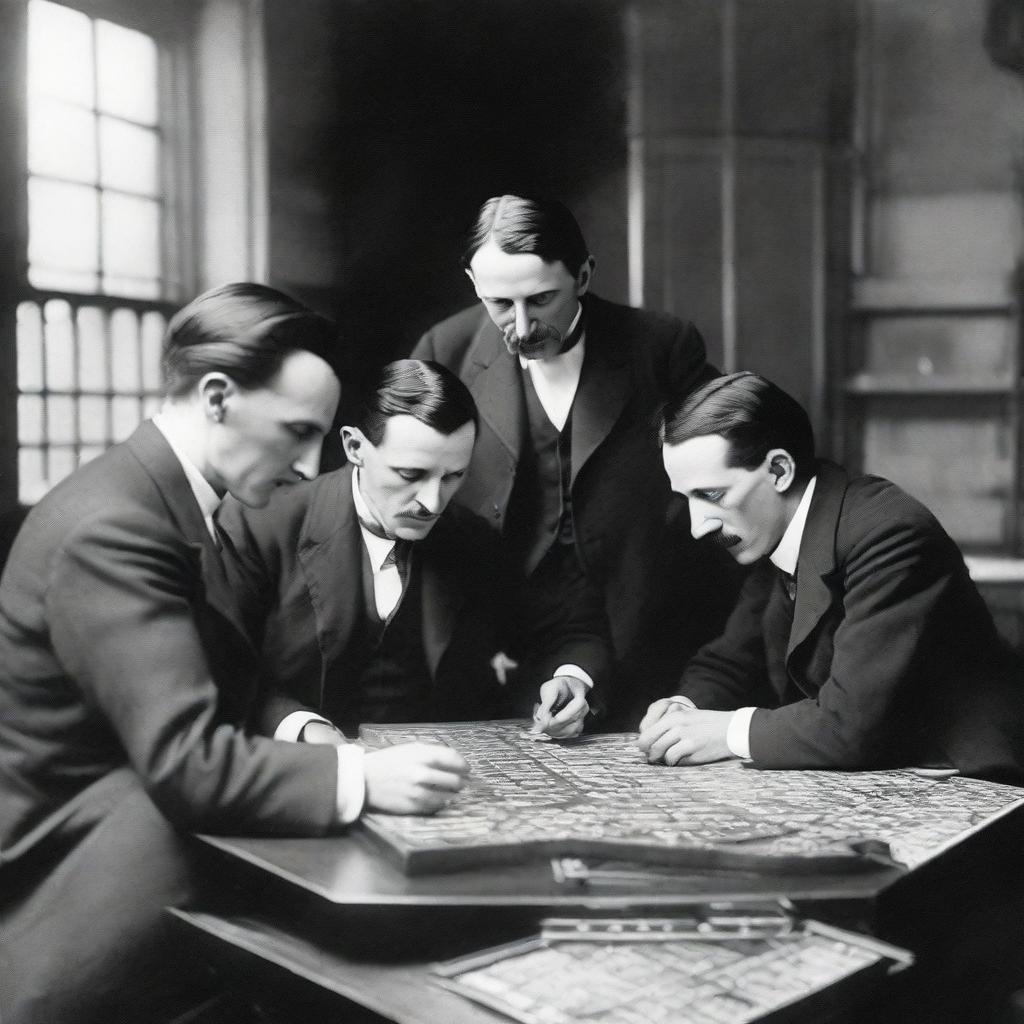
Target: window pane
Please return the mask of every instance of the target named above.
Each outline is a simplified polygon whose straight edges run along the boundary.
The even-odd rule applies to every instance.
[[[165,318],[158,313],[150,312],[142,317],[142,359],[143,385],[146,390],[159,392],[162,388],[162,368],[161,363],[163,334],[166,328]]]
[[[19,488],[19,501],[25,504],[33,504],[43,496],[47,489],[45,477],[43,453],[39,448],[21,447],[18,454]]]
[[[17,308],[17,340],[18,384],[20,391],[37,391],[43,388],[43,349],[42,316],[39,306],[32,302],[23,302]]]
[[[73,449],[62,447],[60,448],[51,448],[48,454],[48,478],[47,483],[49,487],[54,486],[70,474],[77,466],[77,458]]]
[[[54,300],[47,303],[45,309],[45,356],[46,388],[52,391],[70,391],[74,385],[74,369],[75,365],[70,306],[64,301]]]
[[[157,52],[154,40],[142,33],[124,28],[105,21],[96,21],[97,56],[98,108],[103,112],[117,115],[143,124],[154,125],[158,115],[157,92]]]
[[[96,396],[84,396],[79,399],[78,419],[79,427],[79,437],[84,443],[102,445],[107,442],[107,399]]]
[[[110,319],[111,342],[111,365],[113,390],[120,392],[138,392],[140,388],[139,325],[137,316],[131,311],[122,309],[114,312]]]
[[[18,400],[18,433],[20,441],[30,444],[40,444],[45,440],[43,412],[43,399],[38,396],[29,396],[21,395]]]
[[[155,201],[117,194],[103,193],[102,200],[103,247],[103,269],[106,275],[156,280],[159,276],[160,258],[159,234],[160,218],[159,204]]]
[[[73,444],[77,439],[77,433],[75,419],[74,400],[69,396],[50,396],[46,399],[48,440],[53,444]]]
[[[143,402],[143,418],[150,418],[159,411],[162,403],[162,398],[155,396],[147,396]]]
[[[119,442],[128,437],[141,421],[140,406],[139,399],[132,397],[119,397],[112,399],[113,440]]]
[[[97,180],[96,144],[94,115],[88,111],[57,100],[35,97],[29,101],[28,134],[28,153],[29,169],[32,173],[93,183]]]
[[[79,387],[84,391],[95,391],[104,392],[109,390],[105,339],[106,335],[106,325],[103,311],[95,307],[83,307],[78,312],[78,363]]]
[[[105,116],[99,119],[101,182],[104,186],[154,196],[159,192],[158,158],[158,137],[155,131],[138,127]]]
[[[33,178],[29,182],[29,260],[34,268],[76,272],[93,290],[96,286],[96,276],[86,272],[98,270],[98,215],[95,190],[87,186],[47,181]]]
[[[139,278],[125,277],[113,275],[104,275],[102,281],[102,289],[105,294],[114,295],[128,298],[155,299],[160,297],[161,289],[158,281]]]
[[[90,107],[94,104],[92,32],[89,17],[65,6],[40,0],[33,0],[29,3],[28,76],[29,94],[57,97]]]
[[[79,466],[83,465],[102,454],[106,450],[106,446],[83,446],[79,451],[79,455],[78,462]]]

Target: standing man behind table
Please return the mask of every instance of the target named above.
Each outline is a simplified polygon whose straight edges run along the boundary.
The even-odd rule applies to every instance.
[[[368,391],[355,421],[341,430],[348,466],[275,495],[265,509],[249,509],[227,502],[218,521],[229,538],[230,571],[252,635],[258,639],[265,687],[260,723],[264,732],[282,738],[345,742],[334,726],[350,731],[365,722],[413,722],[484,719],[528,711],[539,691],[541,704],[562,709],[536,723],[537,731],[564,738],[580,731],[587,702],[572,689],[593,682],[575,663],[603,666],[607,660],[600,624],[572,623],[562,613],[532,632],[545,649],[532,659],[541,674],[534,680],[507,683],[494,668],[495,653],[514,649],[517,632],[508,599],[511,578],[498,538],[478,516],[450,503],[466,476],[477,431],[477,410],[467,388],[452,372],[435,363],[408,359],[388,364]]]
[[[0,583],[0,1018],[6,1024],[82,1024],[170,1019],[200,998],[200,975],[183,960],[164,907],[188,901],[196,884],[187,832],[318,836],[352,819],[360,810],[349,803],[347,781],[359,750],[276,742],[242,731],[254,696],[256,654],[246,639],[215,541],[213,515],[225,492],[252,506],[265,505],[274,489],[313,476],[340,395],[335,327],[280,292],[255,284],[233,284],[203,294],[171,319],[163,346],[166,401],[155,419],[57,486],[32,510],[18,536]],[[436,745],[412,744],[365,756],[366,801],[382,810],[433,810],[462,785],[467,765],[456,753]]]
[[[481,303],[434,326],[420,340],[412,355],[446,364],[468,384],[480,410],[481,430],[467,479],[457,500],[493,523],[527,577],[527,599],[538,604],[596,609],[605,617],[617,665],[615,685],[590,696],[618,724],[632,723],[653,696],[671,684],[701,640],[714,635],[730,605],[729,560],[691,544],[684,528],[673,532],[667,522],[673,502],[660,462],[656,433],[656,410],[669,394],[687,392],[716,373],[706,362],[704,344],[695,326],[672,317],[612,304],[590,293],[595,264],[573,215],[561,203],[506,195],[485,202],[469,234],[462,261]]]
[[[1024,667],[1001,640],[956,546],[928,510],[889,481],[873,476],[850,477],[839,466],[816,460],[812,430],[806,412],[788,394],[755,373],[738,373],[719,379],[666,407],[663,420],[664,464],[673,489],[689,501],[693,535],[716,542],[742,564],[755,566],[722,636],[703,648],[686,668],[678,697],[655,701],[642,722],[639,744],[650,760],[683,765],[740,756],[761,767],[866,769],[910,766],[949,767],[966,774],[1024,783]]]

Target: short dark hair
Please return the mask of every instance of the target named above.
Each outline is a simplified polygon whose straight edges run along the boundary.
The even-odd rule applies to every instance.
[[[357,417],[357,425],[371,444],[378,445],[382,440],[388,419],[397,415],[409,415],[442,434],[449,435],[470,421],[478,429],[478,413],[474,399],[465,384],[447,368],[433,361],[406,359],[385,364],[374,383],[366,393]]]
[[[201,294],[172,317],[165,333],[162,353],[165,393],[170,397],[179,397],[187,393],[207,372],[223,372],[242,388],[252,390],[266,385],[278,372],[285,357],[295,350],[306,350],[325,360],[341,381],[345,356],[337,328],[333,323],[282,292],[261,284],[243,282],[224,285]]]
[[[753,372],[743,371],[714,379],[690,394],[670,400],[661,412],[660,437],[663,444],[675,445],[697,437],[716,435],[723,437],[729,444],[728,466],[753,469],[762,463],[770,450],[777,448],[785,449],[794,459],[797,480],[807,480],[814,474],[815,450],[813,431],[807,412],[795,399],[769,380]]]
[[[560,260],[574,277],[589,258],[590,253],[576,219],[565,205],[556,201],[510,195],[489,198],[482,206],[466,237],[462,259],[463,266],[468,269],[472,258],[483,245],[491,239],[504,253],[536,255],[549,264]]]

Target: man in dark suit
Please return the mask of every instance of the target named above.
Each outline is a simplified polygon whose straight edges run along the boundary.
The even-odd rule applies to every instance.
[[[528,579],[528,600],[535,603],[588,604],[603,607],[618,669],[616,687],[604,696],[611,721],[634,721],[650,698],[670,684],[700,641],[716,633],[730,605],[729,562],[691,544],[684,528],[670,536],[671,495],[661,467],[655,431],[656,409],[669,394],[690,390],[716,373],[706,363],[704,343],[692,323],[607,302],[589,293],[595,264],[573,216],[562,204],[506,195],[485,202],[465,245],[464,266],[482,304],[437,324],[421,338],[412,355],[437,361],[455,371],[468,385],[480,409],[481,431],[466,482],[457,499],[497,528]]]
[[[722,636],[699,651],[686,669],[678,696],[655,702],[641,724],[640,746],[650,760],[676,764],[698,763],[736,756],[767,768],[876,768],[910,766],[957,769],[966,774],[1024,783],[1024,668],[1001,640],[954,543],[926,508],[888,481],[870,476],[852,478],[836,465],[816,461],[810,422],[798,403],[770,382],[749,372],[718,379],[665,408],[663,461],[673,489],[689,501],[693,535],[717,542],[742,564],[756,565]]]
[[[448,503],[461,486],[473,452],[478,414],[467,388],[455,375],[438,364],[404,359],[385,366],[366,398],[356,424],[341,428],[348,466],[276,495],[264,510],[227,502],[219,519],[231,553],[230,572],[252,635],[258,639],[267,691],[261,717],[263,730],[280,738],[309,739],[334,726],[351,731],[360,723],[483,719],[529,710],[534,701],[559,710],[537,722],[537,731],[561,737],[580,731],[585,697],[573,694],[576,686],[585,691],[596,681],[577,664],[585,661],[599,678],[606,660],[600,627],[562,614],[531,629],[534,648],[516,676],[530,675],[504,687],[507,651],[516,652],[517,613],[507,602],[511,579],[497,537],[477,515]]]
[[[185,831],[281,835],[320,835],[357,817],[364,804],[397,811],[436,809],[462,785],[467,765],[454,751],[423,743],[362,756],[360,750],[275,742],[242,731],[253,701],[257,654],[247,642],[214,538],[212,516],[226,491],[252,506],[264,505],[274,490],[315,474],[322,441],[338,405],[337,337],[332,325],[278,291],[237,283],[203,294],[171,319],[163,348],[167,399],[158,417],[56,487],[31,511],[13,546],[0,586],[0,1018],[6,1024],[165,1020],[192,1002],[202,975],[183,962],[164,909],[188,899],[195,883]],[[357,771],[366,788],[353,794],[349,780]]]

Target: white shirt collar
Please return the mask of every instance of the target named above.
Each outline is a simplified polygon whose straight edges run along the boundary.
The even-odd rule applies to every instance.
[[[531,374],[538,371],[548,378],[570,379],[574,378],[578,380],[581,371],[584,355],[585,331],[577,343],[568,351],[551,357],[545,360],[529,360],[520,356],[519,361],[521,368],[530,370]],[[565,336],[567,336],[575,329],[583,313],[583,307],[581,302]]]
[[[158,412],[152,418],[153,423],[164,437],[180,464],[198,504],[211,536],[216,539],[213,517],[222,500],[211,485],[185,453],[174,433],[173,425],[166,416]]]
[[[803,534],[816,481],[816,476],[809,481],[795,512],[778,545],[769,557],[776,567],[792,576],[796,574],[797,563]]]
[[[360,522],[360,531],[374,574],[379,573],[383,563],[390,553],[395,543],[394,539],[380,537],[366,529],[362,524],[362,520],[373,521],[375,518],[366,503],[359,488],[359,468],[355,466],[352,476],[352,490],[355,509]]]

